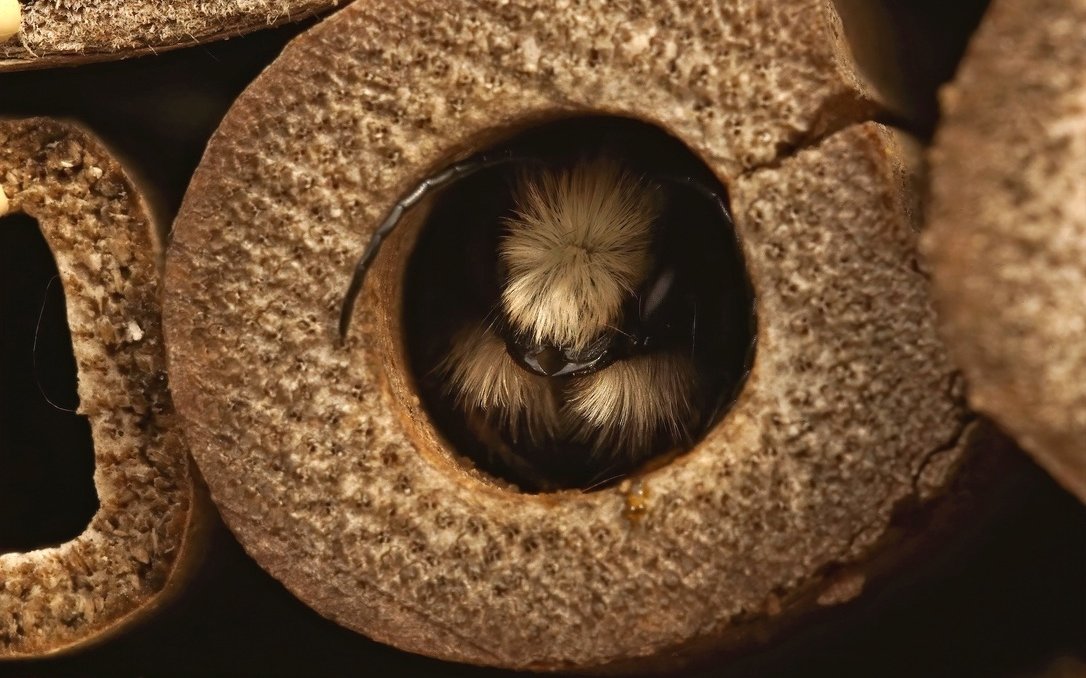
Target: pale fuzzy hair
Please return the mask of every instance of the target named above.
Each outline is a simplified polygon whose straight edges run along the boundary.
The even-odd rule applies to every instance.
[[[558,405],[546,379],[529,373],[517,365],[507,352],[504,340],[491,330],[481,325],[475,325],[459,333],[454,339],[451,351],[438,368],[446,377],[445,390],[462,410],[480,412],[487,420],[509,432],[515,442],[525,432],[530,440],[538,442],[551,438],[561,429],[561,419]]]
[[[536,444],[551,442],[566,437],[588,445],[595,454],[623,457],[642,457],[663,433],[674,443],[687,440],[694,411],[695,369],[689,358],[678,354],[656,353],[619,361],[596,373],[572,379],[566,385],[566,402],[560,403],[547,378],[532,374],[518,366],[509,355],[500,336],[481,325],[476,325],[456,335],[451,352],[438,368],[446,377],[445,391],[462,411],[478,413],[507,434],[516,442],[524,437]]]
[[[563,411],[577,439],[590,443],[596,453],[608,453],[617,457],[642,456],[663,432],[675,443],[687,439],[695,408],[693,393],[696,369],[688,357],[669,353],[654,353],[619,361],[600,371],[576,380]]]
[[[652,226],[660,208],[657,191],[621,168],[616,162],[604,158],[580,162],[568,171],[546,170],[536,175],[523,177],[517,189],[515,215],[505,220],[507,232],[500,246],[500,256],[509,273],[502,295],[502,305],[513,326],[536,342],[583,350],[600,332],[617,321],[625,297],[633,292],[645,277],[649,266]]]

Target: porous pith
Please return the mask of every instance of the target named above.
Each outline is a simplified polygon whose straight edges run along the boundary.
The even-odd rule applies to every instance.
[[[94,639],[147,606],[165,588],[179,561],[192,507],[193,488],[188,459],[168,392],[160,320],[157,247],[147,211],[136,191],[106,150],[79,130],[43,119],[0,121],[0,183],[10,199],[10,209],[33,215],[54,254],[65,292],[69,327],[78,370],[79,412],[89,418],[95,451],[94,479],[100,507],[82,535],[52,548],[0,555],[0,658],[50,653]]]

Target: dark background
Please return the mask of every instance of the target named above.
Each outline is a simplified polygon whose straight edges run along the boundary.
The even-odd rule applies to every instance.
[[[866,593],[861,599],[747,655],[709,661],[694,676],[990,676],[997,678],[1037,675],[1057,657],[1086,656],[1086,510],[1022,455],[1012,459],[1000,487],[973,512],[939,554]],[[396,651],[336,626],[301,604],[250,560],[223,525],[216,521],[207,559],[184,596],[147,624],[108,644],[56,660],[0,665],[0,676],[169,676],[207,675],[328,676],[361,673],[461,676],[508,675],[500,672],[444,663]],[[11,416],[0,417],[0,526],[0,552],[20,550],[77,535],[95,508],[87,433],[79,418],[45,403],[42,391],[63,408],[75,403],[70,348],[63,326],[63,300],[55,284],[42,316],[37,372],[27,366],[48,281],[56,270],[31,220],[11,216],[0,223],[0,316],[3,320],[0,405]],[[300,25],[131,61],[50,71],[0,74],[0,115],[51,115],[79,120],[104,138],[146,185],[163,224],[170,223],[209,136],[236,95],[312,19]],[[984,0],[932,1],[885,0],[877,4],[908,39],[890,49],[910,90],[924,94],[910,127],[920,137],[928,139],[936,121],[935,89],[948,78],[985,4]],[[33,505],[52,502],[51,497],[68,497],[67,524],[39,516],[29,528]],[[21,480],[55,474],[63,468],[66,481],[60,486]],[[49,445],[26,444],[53,436]]]

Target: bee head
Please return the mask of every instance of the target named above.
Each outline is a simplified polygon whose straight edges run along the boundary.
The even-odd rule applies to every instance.
[[[659,212],[660,199],[657,188],[642,181],[605,156],[579,162],[567,169],[547,169],[522,177],[515,191],[516,206],[512,215],[504,220],[505,232],[498,253],[503,276],[501,305],[520,355],[533,371],[550,376],[600,368],[605,361],[615,328],[621,324],[623,308],[641,284],[652,264],[651,250],[653,226]]]

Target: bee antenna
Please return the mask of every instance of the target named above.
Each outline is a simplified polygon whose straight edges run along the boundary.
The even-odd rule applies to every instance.
[[[615,480],[625,477],[628,474],[622,473],[616,474],[598,481],[582,489],[582,493],[587,493],[592,491]]]
[[[611,330],[623,335],[628,338],[636,338],[633,334],[625,331],[618,327],[613,325],[607,325],[606,327]]]
[[[47,394],[40,377],[38,369],[38,347],[42,324],[49,297],[49,293],[52,287],[53,283],[59,280],[59,274],[53,276],[46,285],[42,303],[40,308],[34,335],[32,349],[32,367],[36,383],[40,394],[48,404],[57,410],[68,413],[77,413],[77,409],[64,407],[58,404]]]
[[[697,320],[697,304],[695,300],[693,308],[693,313],[691,329],[691,354],[693,357],[696,353],[696,342]]]
[[[492,329],[500,321],[499,314],[501,310],[500,301],[494,303],[484,317],[483,322],[487,324],[488,329]]]
[[[384,240],[400,221],[406,212],[420,202],[432,192],[479,171],[507,163],[526,160],[507,148],[493,153],[482,153],[452,165],[437,174],[423,180],[393,206],[375,231],[355,266],[352,277],[342,302],[338,328],[340,346],[345,343],[355,305],[367,272],[377,255]]]

